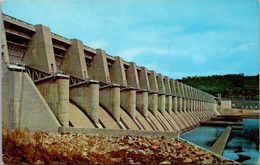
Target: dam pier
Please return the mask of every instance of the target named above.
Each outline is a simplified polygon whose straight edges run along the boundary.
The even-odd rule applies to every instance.
[[[114,57],[107,54],[103,49],[94,49],[83,44],[80,40],[74,39],[68,39],[54,33],[47,27],[43,25],[33,25],[4,14],[3,13],[2,32],[2,41],[3,99],[2,103],[3,115],[3,127],[9,129],[13,129],[17,128],[22,130],[26,128],[32,131],[43,131],[74,130],[81,128],[97,129],[102,132],[103,129],[130,130],[169,132],[176,136],[179,133],[184,132],[199,126],[201,121],[208,121],[213,117],[218,115],[216,99],[215,97],[207,93],[163,75],[152,70],[148,70],[144,67],[139,67],[133,62],[126,62],[120,57]]]

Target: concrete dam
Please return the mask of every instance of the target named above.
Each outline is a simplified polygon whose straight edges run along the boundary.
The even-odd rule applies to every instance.
[[[120,134],[125,130],[127,134],[147,134],[170,135],[175,136],[199,126],[201,121],[208,121],[220,114],[217,112],[218,105],[214,96],[161,74],[143,67],[138,66],[133,62],[124,61],[121,57],[116,57],[109,55],[103,49],[96,49],[83,45],[82,41],[75,39],[69,39],[51,32],[50,28],[43,25],[32,25],[28,23],[10,16],[3,14],[1,35],[2,51],[2,120],[3,128],[10,129],[28,129],[32,131],[52,131],[56,132],[61,131],[101,131]]]

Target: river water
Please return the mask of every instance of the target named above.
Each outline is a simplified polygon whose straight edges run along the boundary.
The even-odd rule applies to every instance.
[[[239,154],[248,156],[251,158],[249,159],[244,161],[243,163],[257,163],[257,162],[259,158],[259,119],[244,119],[243,122],[243,130],[232,130],[229,137],[227,144],[224,151],[223,156],[227,158],[232,160],[236,160],[239,158]],[[190,131],[183,133],[180,137],[197,145],[209,150],[214,143],[217,139],[222,133],[225,129],[225,127],[216,127],[204,126],[200,126]],[[237,151],[236,153],[233,151]]]

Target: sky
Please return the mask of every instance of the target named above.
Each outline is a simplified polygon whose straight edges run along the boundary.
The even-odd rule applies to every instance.
[[[84,45],[105,50],[107,54],[114,56],[121,56],[125,61],[134,62],[139,66],[147,67],[148,70],[153,70],[171,78],[177,79],[189,76],[198,76],[219,75],[244,73],[246,75],[255,75],[259,74],[259,2],[256,0],[83,0],[4,0],[2,8],[3,13],[17,18],[32,24],[42,24],[50,28],[52,32],[63,36],[70,39],[76,38],[82,41]]]

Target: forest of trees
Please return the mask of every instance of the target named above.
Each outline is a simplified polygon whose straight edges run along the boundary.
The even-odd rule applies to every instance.
[[[180,81],[191,86],[192,86],[209,93],[215,96],[217,96],[217,94],[221,94],[223,99],[224,98],[243,97],[248,100],[259,100],[259,74],[255,76],[246,76],[245,77],[243,73],[239,74],[218,75],[206,76],[199,76],[183,78],[177,81]]]

